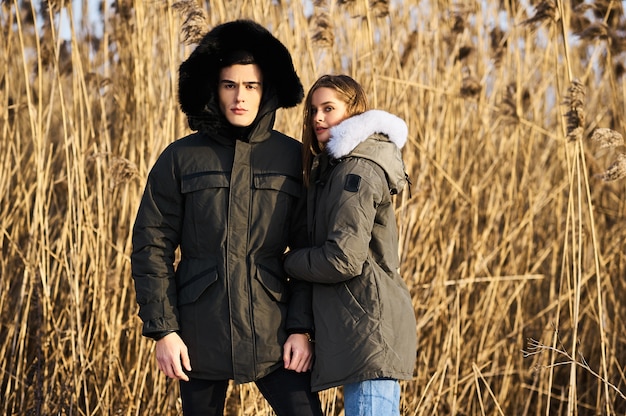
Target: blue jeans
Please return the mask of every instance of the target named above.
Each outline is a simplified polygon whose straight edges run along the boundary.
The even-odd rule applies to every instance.
[[[345,416],[399,416],[400,389],[399,382],[394,379],[373,379],[344,385],[344,402]]]

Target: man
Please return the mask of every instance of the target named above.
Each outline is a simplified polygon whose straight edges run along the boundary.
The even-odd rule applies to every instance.
[[[160,370],[169,377],[179,380],[184,414],[222,415],[229,379],[242,383],[253,381],[278,415],[322,415],[318,396],[309,390],[313,348],[310,342],[313,328],[309,285],[287,279],[282,266],[282,258],[286,248],[305,246],[306,238],[300,143],[273,129],[276,109],[296,106],[303,98],[303,89],[287,49],[264,28],[252,21],[240,20],[218,26],[209,32],[179,69],[179,101],[191,128],[197,132],[174,142],[165,149],[150,172],[133,231],[132,270],[144,335],[156,339],[156,355]],[[175,268],[175,256],[180,248],[180,262]]]

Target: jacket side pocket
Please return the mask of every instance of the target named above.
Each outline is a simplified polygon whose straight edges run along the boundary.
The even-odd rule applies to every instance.
[[[278,302],[286,303],[289,299],[289,292],[287,287],[282,278],[279,276],[272,270],[268,267],[257,263],[257,269],[256,278],[271,298]]]
[[[206,290],[210,286],[219,278],[217,264],[212,259],[183,259],[179,265],[177,270],[178,296],[177,302],[179,306],[195,302]]]

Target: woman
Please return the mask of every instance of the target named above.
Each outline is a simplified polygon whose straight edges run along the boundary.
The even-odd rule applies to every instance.
[[[314,391],[343,385],[345,416],[366,415],[399,415],[400,390],[398,379],[412,379],[416,356],[416,321],[409,291],[399,274],[398,239],[392,196],[401,190],[407,180],[400,151],[407,139],[407,126],[401,119],[384,111],[367,109],[366,94],[356,81],[346,75],[325,75],[316,81],[306,97],[304,113],[303,140],[303,158],[308,195],[308,228],[311,247],[293,250],[285,257],[285,269],[290,276],[313,283],[313,311],[315,331],[315,360],[311,383]]]

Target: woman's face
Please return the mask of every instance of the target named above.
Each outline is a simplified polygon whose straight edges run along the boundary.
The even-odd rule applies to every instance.
[[[221,70],[218,87],[219,103],[220,109],[230,124],[237,127],[246,127],[252,124],[258,113],[262,95],[262,77],[260,69],[256,64],[251,64],[243,65],[237,64],[231,66],[225,67]]]
[[[310,107],[312,127],[314,130],[318,143],[325,144],[329,141],[330,137],[329,129],[342,121],[348,117],[347,106],[343,100],[339,99],[335,90],[327,87],[320,87],[314,91],[311,97],[311,109]]]

